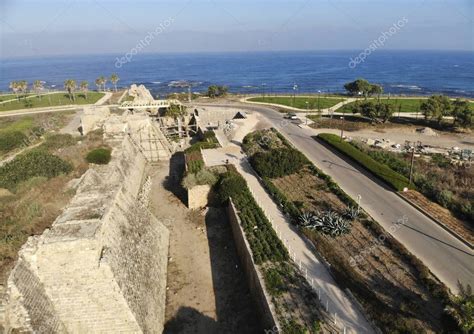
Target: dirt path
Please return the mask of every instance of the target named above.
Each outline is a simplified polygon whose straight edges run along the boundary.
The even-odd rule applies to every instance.
[[[188,210],[179,198],[183,195],[179,188],[179,175],[183,169],[181,159],[177,158],[171,160],[171,169],[167,163],[154,168],[153,185],[151,196],[151,206],[153,213],[170,229],[170,258],[168,268],[168,284],[165,327],[164,333],[257,333],[261,332],[248,288],[238,260],[231,233],[225,213],[222,209],[210,209],[207,213]]]

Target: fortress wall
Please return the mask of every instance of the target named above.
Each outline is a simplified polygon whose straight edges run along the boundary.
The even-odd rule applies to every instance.
[[[137,198],[140,190],[146,162],[127,137],[113,152],[113,158],[109,165],[92,167],[82,178],[75,197],[53,224],[52,228],[39,236],[30,238],[20,252],[20,257],[9,278],[5,316],[7,329],[18,328],[29,332],[48,333],[72,332],[77,333],[95,332],[108,333],[126,332],[130,333],[159,332],[163,330],[169,231],[144,207],[139,205]]]
[[[124,297],[144,332],[159,332],[163,330],[166,290],[166,279],[169,237],[169,231],[145,208],[141,207],[137,201],[146,162],[144,156],[135,151],[135,147],[126,138],[123,151],[124,158],[121,164],[121,170],[125,177],[123,187],[118,193],[113,205],[102,223],[101,242],[105,247],[101,263],[107,263],[111,269]]]

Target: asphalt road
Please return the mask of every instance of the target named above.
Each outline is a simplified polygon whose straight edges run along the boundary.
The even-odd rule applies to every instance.
[[[378,222],[388,231],[395,230],[391,234],[416,256],[443,282],[454,292],[458,292],[457,281],[474,286],[474,252],[468,247],[439,226],[429,218],[400,198],[390,189],[358,167],[347,161],[312,138],[313,132],[284,121],[282,115],[270,108],[261,106],[225,103],[220,106],[240,108],[257,112],[264,116],[318,167],[333,178],[348,195],[355,199],[361,194],[361,206]],[[402,227],[395,228],[394,223],[405,217],[405,222]],[[212,106],[219,106],[219,104],[212,104]]]

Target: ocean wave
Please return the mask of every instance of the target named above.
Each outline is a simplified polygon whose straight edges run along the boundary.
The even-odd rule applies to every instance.
[[[421,90],[423,89],[418,86],[414,85],[406,85],[401,84],[397,85],[391,85],[391,87],[398,88],[404,88],[412,90]]]

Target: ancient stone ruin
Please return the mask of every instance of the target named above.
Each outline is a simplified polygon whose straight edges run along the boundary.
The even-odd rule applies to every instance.
[[[19,259],[9,277],[3,311],[3,321],[7,333],[15,329],[20,332],[51,333],[89,333],[93,332],[108,333],[162,333],[164,320],[169,232],[147,209],[150,180],[145,178],[146,157],[130,136],[124,135],[121,140],[116,137],[110,144],[114,147],[112,160],[108,165],[91,167],[76,184],[76,195],[50,228],[39,236],[30,237],[19,253]]]

